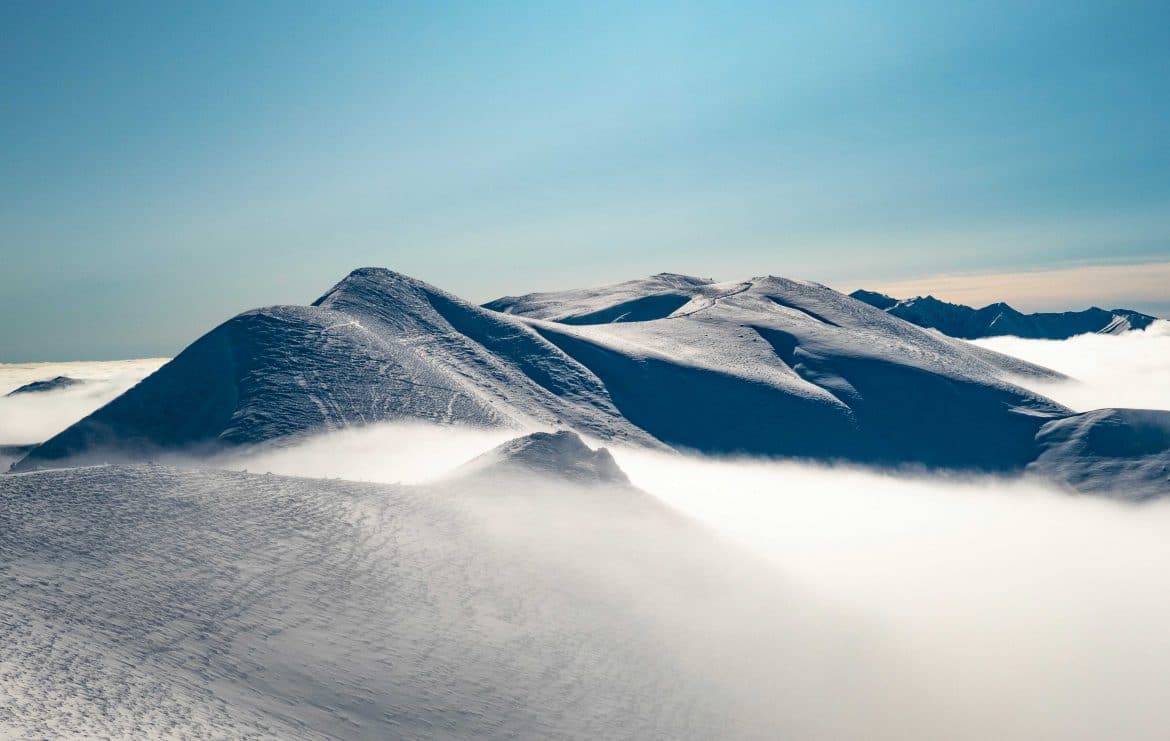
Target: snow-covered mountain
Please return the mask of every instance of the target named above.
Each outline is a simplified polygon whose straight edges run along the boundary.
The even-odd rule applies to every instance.
[[[83,461],[135,459],[175,450],[211,452],[225,447],[266,442],[306,433],[401,419],[506,427],[568,426],[605,439],[625,439],[650,444],[652,439],[621,416],[598,379],[519,321],[473,305],[407,276],[381,269],[357,269],[310,306],[278,306],[242,313],[210,331],[133,389],[35,449],[20,467],[33,468],[68,458]]]
[[[1133,500],[1143,500],[1170,495],[1170,411],[1129,409],[1101,409],[1045,423],[1037,437],[1042,453],[1027,467],[1030,472],[1061,482],[1081,491],[1107,494]]]
[[[1148,327],[1157,318],[1127,309],[1107,310],[1095,307],[1080,311],[1025,314],[1002,302],[976,309],[965,305],[949,303],[930,296],[899,300],[877,292],[857,290],[849,296],[917,325],[932,328],[952,337],[971,339],[999,336],[1013,336],[1036,339],[1063,339],[1086,333],[1116,334]]]
[[[795,457],[886,465],[914,464],[964,470],[1021,471],[1043,451],[1036,437],[1046,423],[1071,417],[1072,411],[1010,382],[1013,377],[1060,379],[1062,375],[931,332],[819,284],[769,276],[724,283],[670,274],[593,289],[501,299],[479,308],[422,282],[385,269],[357,269],[309,307],[277,307],[247,312],[214,329],[137,387],[32,451],[16,468],[24,471],[71,461],[134,459],[177,450],[190,454],[246,444],[279,442],[322,430],[394,420],[452,422],[517,429],[568,428],[597,439],[710,453]]]
[[[508,476],[521,476],[538,475],[577,483],[613,486],[627,486],[630,482],[606,448],[591,450],[577,434],[565,429],[554,433],[537,432],[508,441],[468,462],[454,473],[454,477],[489,474]]]

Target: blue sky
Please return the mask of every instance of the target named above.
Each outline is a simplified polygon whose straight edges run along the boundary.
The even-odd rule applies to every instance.
[[[357,265],[389,265],[479,302],[503,294],[609,282],[666,270],[729,279],[768,273],[813,279],[845,288],[956,274],[1013,273],[1084,266],[1170,262],[1170,7],[1163,3],[874,2],[744,3],[306,3],[6,3],[0,11],[3,109],[0,126],[0,361],[168,355],[239,310],[270,303],[305,303]],[[1170,312],[1170,298],[1128,295],[1120,280],[1114,300]]]

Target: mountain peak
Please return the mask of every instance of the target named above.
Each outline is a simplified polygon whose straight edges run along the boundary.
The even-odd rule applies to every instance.
[[[566,430],[554,432],[537,432],[510,440],[483,454],[461,467],[460,473],[481,474],[496,472],[538,474],[581,484],[629,485],[629,480],[606,448],[590,449],[576,433]]]
[[[361,267],[352,271],[315,301],[311,305],[334,309],[334,305],[350,299],[362,302],[398,297],[419,292],[438,293],[440,290],[408,275],[382,267]]]
[[[858,289],[849,294],[850,297],[860,301],[876,308],[884,310],[889,308],[898,303],[897,299],[879,292]]]

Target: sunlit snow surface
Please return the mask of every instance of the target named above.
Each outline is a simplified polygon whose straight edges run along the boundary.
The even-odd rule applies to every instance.
[[[309,437],[290,447],[242,450],[201,463],[235,471],[145,465],[97,467],[0,476],[0,737],[575,738],[1161,739],[1170,719],[1163,688],[1170,685],[1170,591],[1162,586],[1170,561],[1170,504],[1133,505],[1068,495],[1037,479],[880,472],[865,468],[696,457],[606,443],[638,492],[620,487],[581,488],[543,478],[448,479],[451,470],[516,434],[508,430],[398,423],[351,428]],[[1034,389],[1077,409],[1128,405],[1165,409],[1170,335],[1162,323],[1145,332],[1051,343],[992,339],[988,345],[1076,377],[1082,382]],[[84,378],[91,389],[129,386],[159,361],[34,369],[3,377],[9,388],[61,374]],[[0,415],[10,440],[34,440],[48,431],[50,417]],[[61,426],[92,408],[65,389],[29,397],[61,411]],[[636,334],[616,326],[577,333]]]
[[[787,587],[779,572],[666,510],[647,496],[626,488],[579,489],[547,481],[474,479],[436,490],[141,466],[49,471],[0,478],[0,733],[19,737],[193,735],[385,738],[660,738],[769,737],[778,732],[820,735],[848,717],[858,724],[877,711],[866,702],[839,709],[828,724],[818,709],[837,695],[839,679],[854,681],[875,665],[859,628]]]

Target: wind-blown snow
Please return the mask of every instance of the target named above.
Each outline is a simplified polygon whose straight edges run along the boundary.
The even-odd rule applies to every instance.
[[[428,490],[139,465],[60,470],[0,477],[0,734],[19,736],[272,736],[282,738],[624,738],[636,739],[833,737],[843,724],[881,729],[881,707],[863,697],[826,715],[822,709],[839,700],[842,686],[877,670],[861,627],[788,588],[777,571],[669,513],[634,489],[597,498],[591,490],[535,479],[502,491],[484,476],[446,488]]]
[[[1170,676],[1170,593],[1157,587],[1170,563],[1170,509],[1159,503],[1137,507],[1063,494],[1037,480],[881,474],[867,469],[681,456],[625,447],[613,452],[634,485],[713,530],[713,534],[649,503],[638,490],[597,492],[507,470],[428,489],[150,466],[110,466],[0,476],[0,732],[18,736],[159,735],[381,738],[388,737],[1021,739],[1159,739],[1170,718],[1162,693]],[[336,461],[378,454],[369,445],[345,451],[358,438],[336,432]]]
[[[348,428],[304,438],[289,446],[242,449],[211,461],[217,467],[261,473],[270,473],[309,478],[343,478],[353,481],[412,484],[432,482],[486,451],[515,437],[516,431],[493,428],[478,428],[465,425],[438,425],[413,422],[399,422]]]

